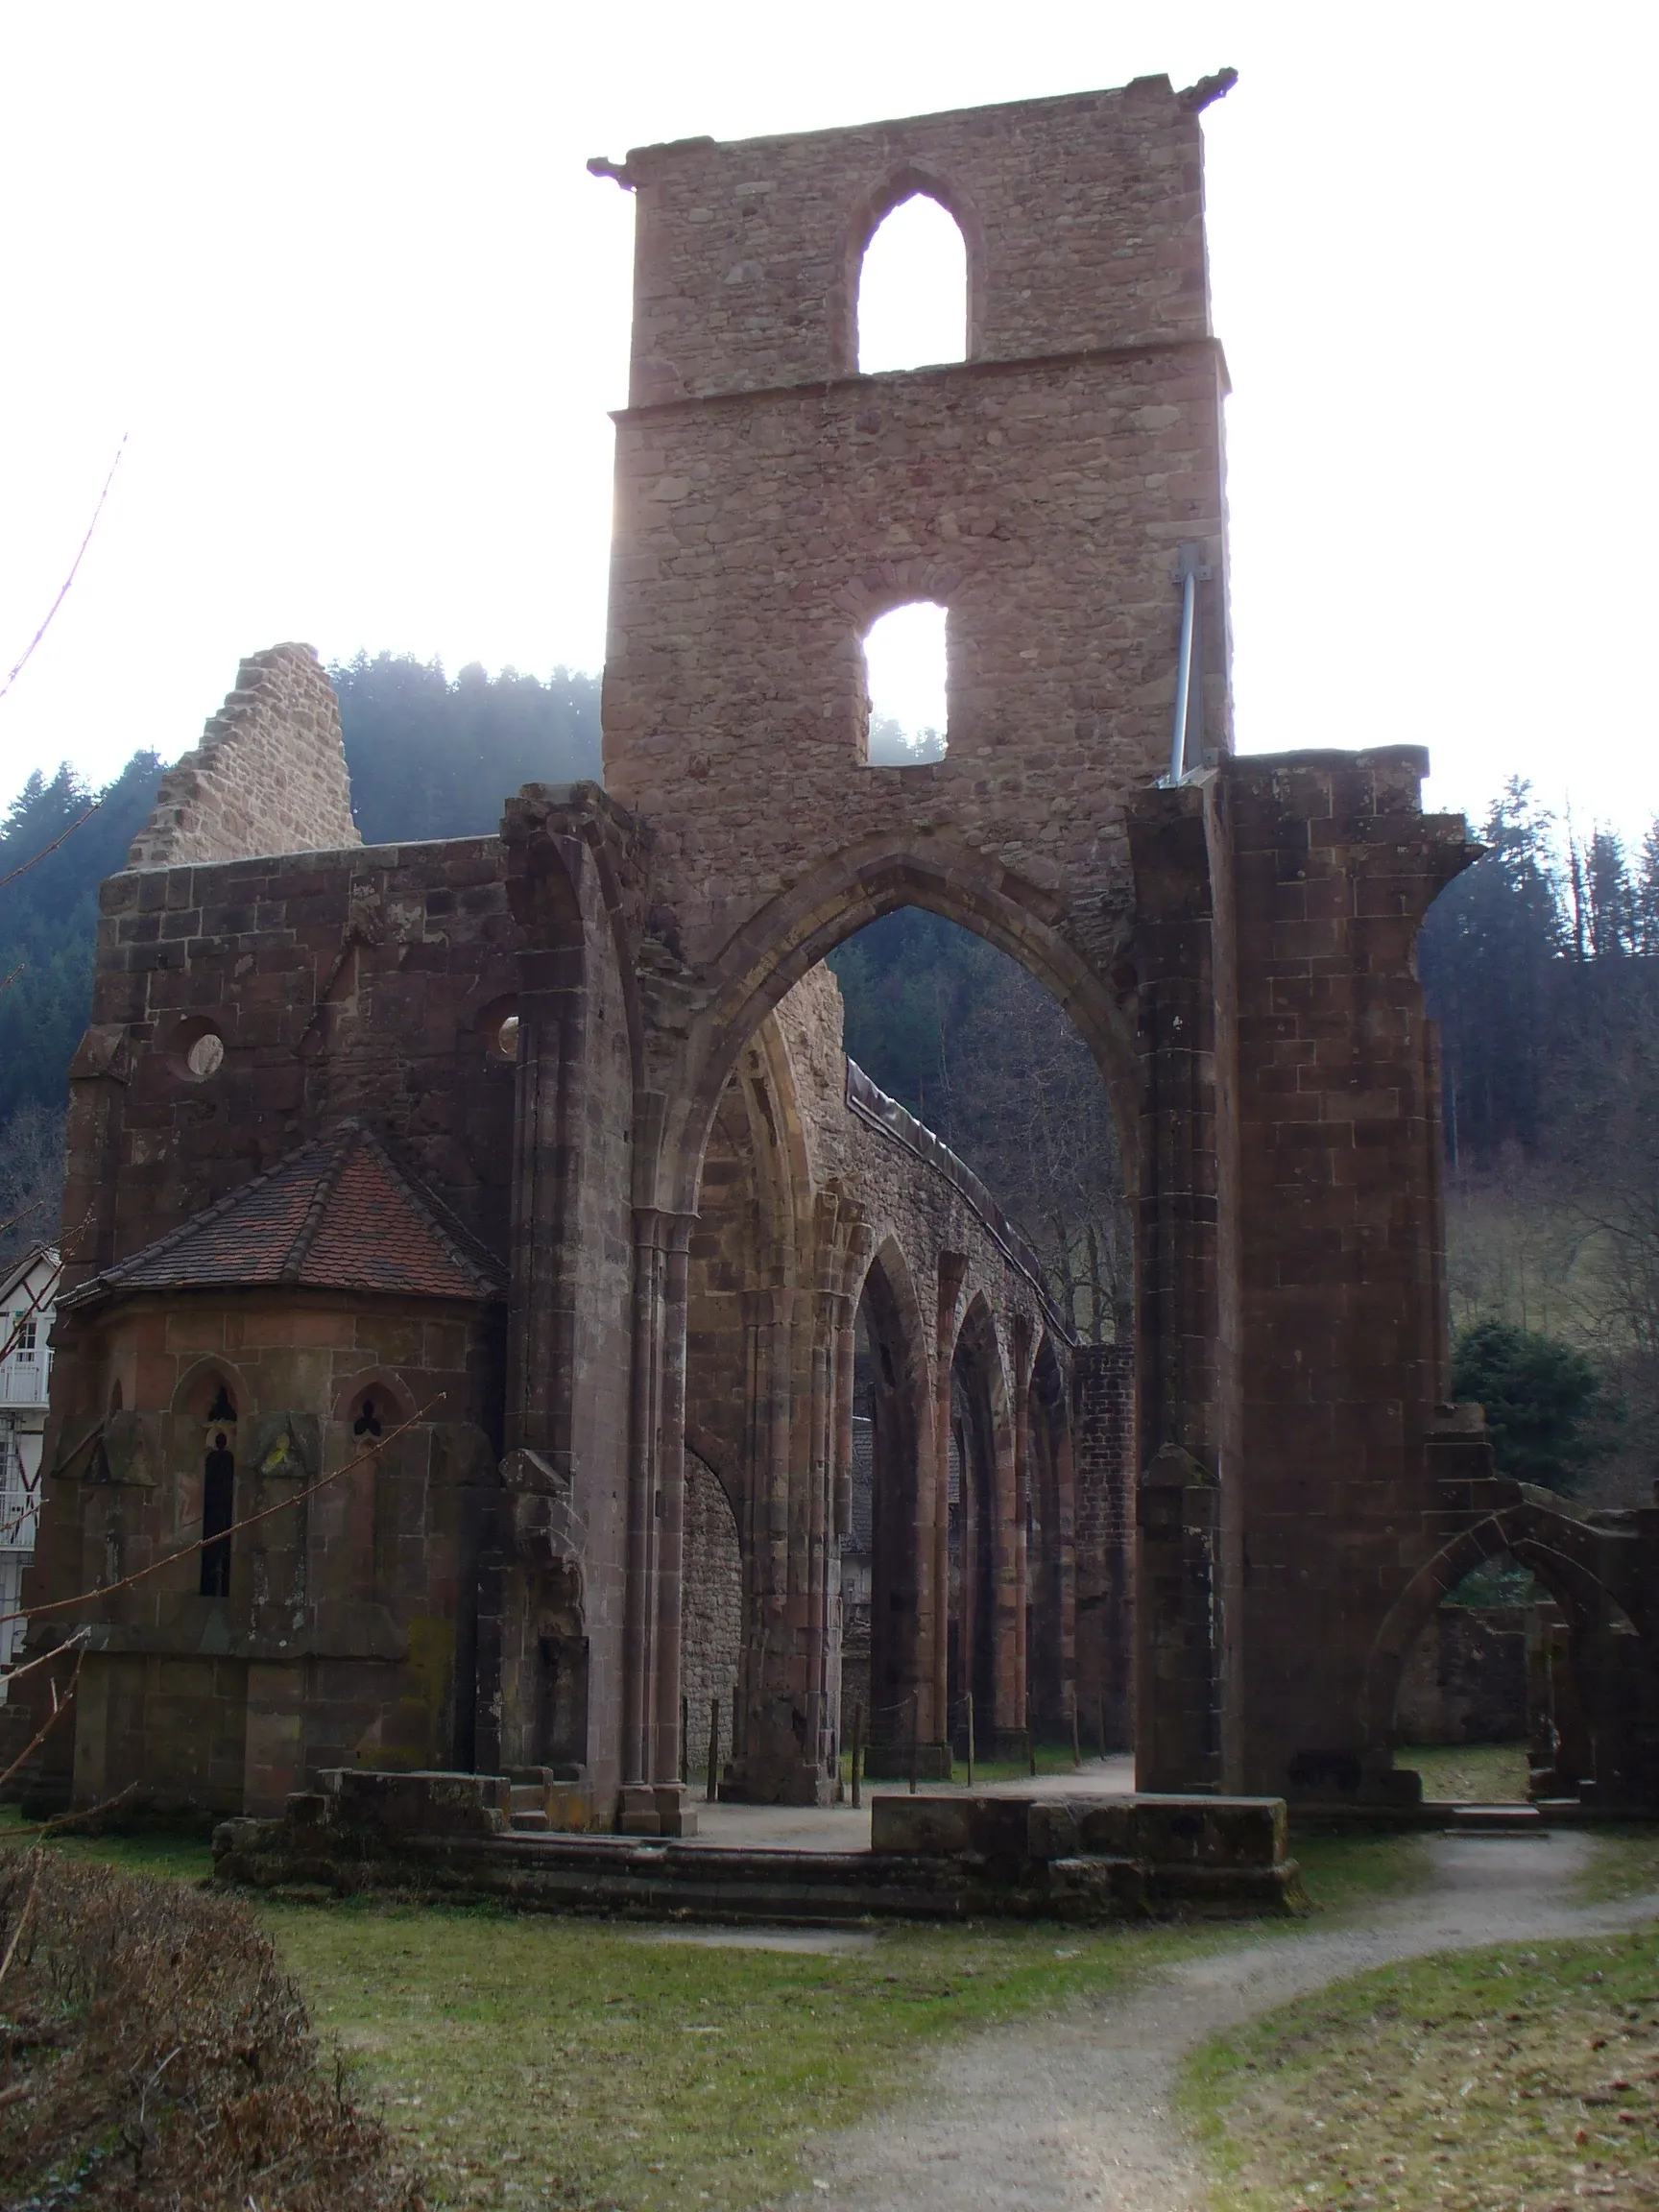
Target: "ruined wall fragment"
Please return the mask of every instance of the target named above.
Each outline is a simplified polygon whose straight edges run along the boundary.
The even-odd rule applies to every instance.
[[[164,774],[152,814],[130,847],[129,867],[159,867],[357,846],[362,841],[352,816],[338,702],[326,674],[309,645],[285,642],[248,657],[240,665],[235,687],[205,726],[201,743]]]

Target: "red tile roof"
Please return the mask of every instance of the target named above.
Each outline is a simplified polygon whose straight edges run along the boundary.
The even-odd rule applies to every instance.
[[[479,1301],[503,1296],[505,1274],[496,1259],[434,1198],[398,1169],[371,1132],[349,1119],[329,1137],[310,1143],[182,1225],[78,1287],[59,1304],[69,1309],[125,1292],[147,1289],[293,1286]]]

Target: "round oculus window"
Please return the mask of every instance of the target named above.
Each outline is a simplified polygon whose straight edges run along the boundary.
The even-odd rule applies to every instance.
[[[211,1030],[196,1038],[189,1046],[184,1056],[186,1070],[195,1080],[204,1081],[217,1073],[224,1062],[225,1048],[222,1038]]]

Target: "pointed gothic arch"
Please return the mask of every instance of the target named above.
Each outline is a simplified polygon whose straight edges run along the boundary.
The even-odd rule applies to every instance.
[[[858,288],[864,256],[878,227],[895,208],[917,195],[932,200],[953,219],[964,239],[967,283],[963,359],[973,361],[983,351],[986,276],[985,225],[973,199],[961,185],[931,162],[907,157],[887,169],[858,195],[849,211],[828,300],[828,326],[832,375],[858,374]]]

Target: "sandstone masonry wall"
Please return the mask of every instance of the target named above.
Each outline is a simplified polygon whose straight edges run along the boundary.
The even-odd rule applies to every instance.
[[[696,138],[630,152],[623,175],[637,194],[633,404],[846,375],[856,367],[854,318],[859,256],[881,215],[920,187],[942,199],[963,228],[971,264],[972,357],[994,360],[1205,334],[1208,310],[1197,99],[1179,99],[1163,76],[1112,89],[734,144]]]
[[[1530,1608],[1442,1605],[1410,1653],[1401,1681],[1396,1711],[1396,1733],[1401,1742],[1412,1744],[1508,1743],[1526,1740],[1528,1722],[1527,1648]]]
[[[1080,1729],[1087,1743],[1095,1740],[1103,1713],[1108,1745],[1124,1750],[1133,1745],[1133,1566],[1135,1517],[1135,1356],[1132,1344],[1080,1345],[1072,1354],[1072,1433],[1076,1577],[1076,1690]]]
[[[240,664],[236,685],[205,726],[202,742],[163,776],[154,811],[130,849],[129,867],[148,868],[357,846],[362,842],[352,815],[337,698],[311,646],[287,642],[251,656]]]
[[[1202,723],[1212,747],[1229,746],[1221,403],[1226,372],[1209,326],[1197,106],[1154,78],[1121,90],[744,145],[694,141],[633,155],[624,174],[638,193],[633,401],[617,424],[616,520],[604,709],[607,788],[653,823],[660,903],[674,914],[692,963],[709,963],[765,901],[858,841],[915,850],[943,829],[1073,909],[1073,942],[1088,945],[1099,899],[1127,896],[1124,801],[1166,764],[1181,612],[1170,565],[1182,541],[1204,544]],[[969,245],[971,345],[964,363],[904,374],[856,375],[854,309],[861,253],[881,213],[920,189],[953,209]],[[889,607],[920,598],[948,607],[948,754],[932,767],[869,767],[860,637]]]
[[[1169,568],[1182,540],[1221,543],[1220,372],[1209,349],[1047,362],[1013,373],[945,368],[625,417],[618,430],[617,528],[630,555],[615,583],[604,708],[607,786],[653,821],[663,885],[690,943],[711,954],[758,903],[799,877],[809,860],[871,836],[896,842],[946,822],[1046,892],[1070,881],[1126,882],[1125,798],[1166,767],[1181,608]],[[861,637],[888,607],[920,598],[948,606],[948,755],[929,767],[870,767]],[[1211,743],[1227,742],[1221,642],[1212,620],[1204,696]],[[775,803],[780,778],[791,786],[787,809]]]
[[[513,1154],[514,1067],[492,1049],[488,1009],[517,995],[520,931],[508,907],[500,840],[480,839],[128,871],[102,886],[93,1020],[70,1068],[67,1220],[92,1219],[67,1270],[73,1281],[133,1252],[351,1114],[361,1116],[494,1252],[506,1254]],[[186,1047],[208,1030],[219,1039],[223,1058],[204,1078],[191,1071]]]
[[[685,1460],[686,1487],[683,1599],[682,1691],[689,1711],[688,1764],[692,1773],[705,1772],[711,1699],[719,1699],[721,1713],[719,1740],[723,1759],[731,1754],[732,1696],[737,1680],[742,1633],[743,1576],[737,1525],[718,1477],[690,1452]]]

